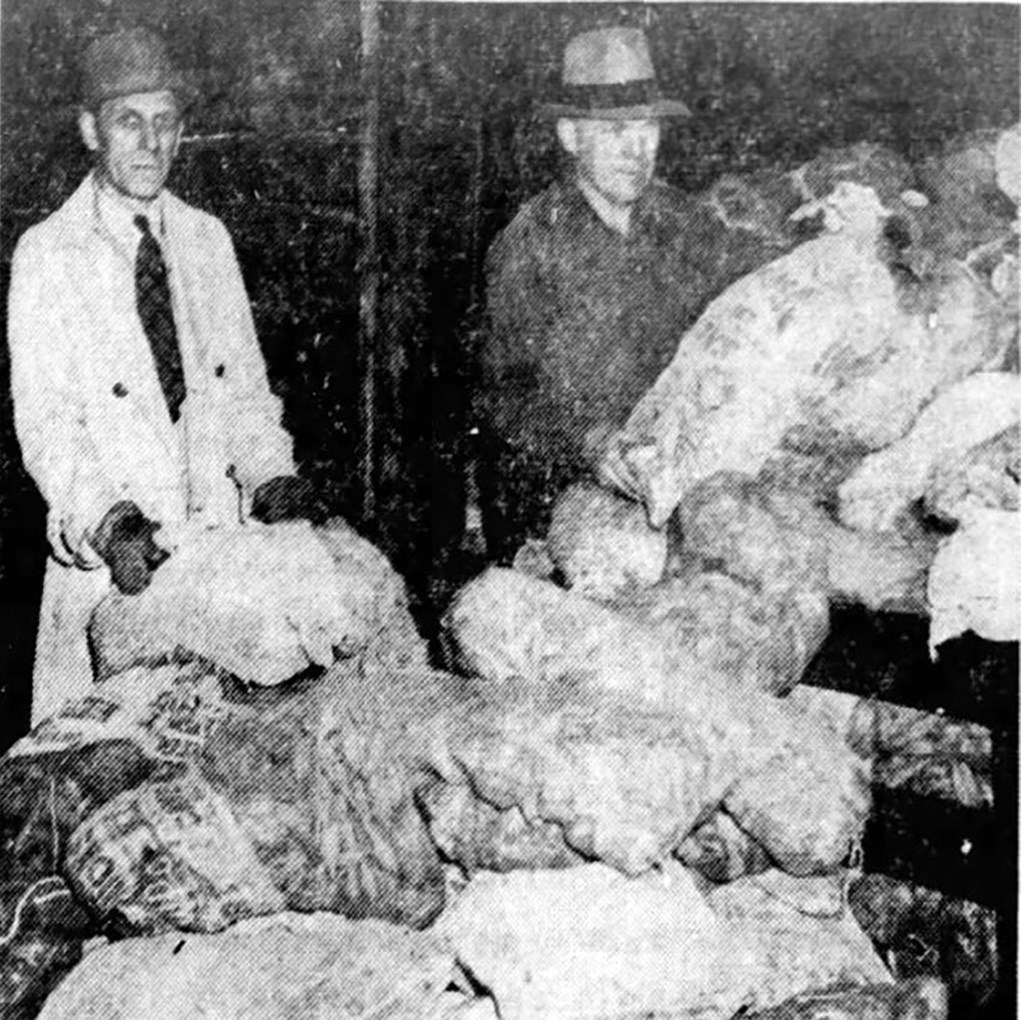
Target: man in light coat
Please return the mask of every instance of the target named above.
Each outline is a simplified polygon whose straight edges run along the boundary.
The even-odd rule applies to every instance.
[[[230,237],[221,221],[176,199],[164,186],[179,146],[190,87],[170,62],[163,40],[143,28],[98,37],[86,50],[80,132],[95,157],[95,168],[61,208],[21,237],[14,256],[9,304],[9,341],[16,426],[26,465],[46,502],[49,547],[33,676],[32,724],[90,688],[92,677],[86,630],[91,611],[113,583],[124,593],[140,592],[173,545],[174,528],[189,520],[213,525],[236,521],[247,513],[266,521],[306,515],[313,501],[307,484],[295,476],[291,439],[281,424],[281,407],[269,388],[246,293]]]

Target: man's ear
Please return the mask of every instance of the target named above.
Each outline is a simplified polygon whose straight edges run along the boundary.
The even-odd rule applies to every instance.
[[[565,150],[572,155],[576,155],[578,147],[577,129],[577,125],[574,120],[566,118],[558,118],[556,125],[556,130],[559,141]]]
[[[100,140],[97,121],[94,113],[88,110],[83,110],[79,116],[78,122],[80,133],[85,144],[90,151],[97,152],[100,148]]]
[[[170,159],[172,160],[176,159],[180,146],[184,131],[184,124],[182,119],[178,124],[175,134],[172,150],[170,154]]]

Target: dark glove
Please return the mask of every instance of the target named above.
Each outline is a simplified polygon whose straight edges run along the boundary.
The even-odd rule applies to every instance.
[[[253,495],[251,511],[252,518],[263,523],[270,524],[289,520],[304,519],[316,524],[322,524],[330,514],[318,496],[315,487],[308,481],[297,476],[277,476],[259,485]]]
[[[110,570],[113,583],[122,593],[130,595],[138,594],[149,585],[153,573],[169,556],[168,552],[156,544],[153,536],[161,525],[145,516],[135,503],[123,501],[114,505],[106,514],[93,539],[93,545]]]

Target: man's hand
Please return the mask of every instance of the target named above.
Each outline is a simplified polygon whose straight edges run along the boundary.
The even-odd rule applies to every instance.
[[[253,494],[251,516],[262,523],[271,524],[286,520],[304,519],[316,524],[322,524],[329,516],[328,510],[319,498],[313,485],[308,481],[297,476],[277,476],[259,485]]]
[[[640,487],[625,456],[625,448],[620,431],[609,425],[600,425],[589,430],[585,437],[584,454],[597,479],[602,485],[617,489],[622,493],[634,499],[641,499]]]
[[[107,512],[92,538],[92,545],[109,568],[113,582],[123,594],[137,595],[149,585],[153,573],[169,556],[168,552],[156,544],[153,535],[162,525],[147,518],[134,502],[120,501]]]

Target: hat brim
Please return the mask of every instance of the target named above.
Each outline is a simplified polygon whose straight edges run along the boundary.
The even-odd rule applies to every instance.
[[[545,117],[556,118],[562,117],[577,119],[604,120],[644,120],[691,116],[691,111],[682,101],[671,99],[657,99],[650,103],[626,106],[603,108],[596,108],[567,104],[548,103],[541,106],[540,111]]]

